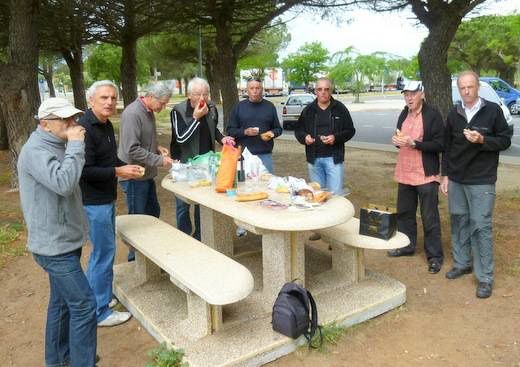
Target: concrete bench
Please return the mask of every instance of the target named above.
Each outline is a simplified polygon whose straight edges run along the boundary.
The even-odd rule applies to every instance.
[[[152,280],[157,280],[161,278],[161,269],[170,275],[170,281],[187,294],[188,317],[185,321],[194,339],[200,338],[220,329],[222,325],[222,306],[240,301],[249,295],[253,289],[253,278],[249,270],[234,260],[216,251],[168,224],[152,216],[144,215],[122,215],[116,217],[116,231],[122,241],[136,250],[136,260],[135,264],[136,278],[140,284]]]
[[[330,245],[332,250],[332,269],[341,274],[347,281],[354,282],[359,282],[365,278],[364,249],[374,249],[387,250],[405,247],[410,243],[409,239],[405,234],[398,232],[388,240],[379,239],[374,237],[359,234],[359,228],[360,222],[358,218],[353,218],[348,221],[339,225],[315,231],[321,235],[322,240]]]

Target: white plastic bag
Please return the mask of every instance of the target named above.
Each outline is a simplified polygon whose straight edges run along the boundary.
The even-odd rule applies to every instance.
[[[244,170],[247,179],[258,180],[262,174],[268,173],[268,171],[258,156],[253,155],[246,147],[242,153]]]

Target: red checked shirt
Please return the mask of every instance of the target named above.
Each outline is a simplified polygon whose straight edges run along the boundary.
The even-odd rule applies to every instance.
[[[440,183],[440,179],[438,175],[426,177],[424,171],[421,151],[407,146],[402,146],[399,150],[397,162],[394,177],[395,181],[404,184],[416,186],[425,184],[436,181]],[[424,132],[423,127],[423,121],[421,111],[417,113],[409,113],[402,126],[401,130],[404,135],[408,135],[415,141],[422,141]]]

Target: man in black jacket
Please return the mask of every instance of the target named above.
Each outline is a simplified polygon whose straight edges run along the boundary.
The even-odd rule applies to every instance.
[[[472,71],[465,71],[458,76],[457,85],[463,102],[453,107],[447,117],[445,133],[445,152],[443,156],[441,189],[443,193],[448,194],[452,242],[453,268],[445,274],[448,279],[455,279],[473,271],[479,283],[476,292],[477,298],[487,298],[491,296],[494,276],[492,218],[496,194],[495,186],[500,151],[508,148],[511,143],[512,130],[508,125],[500,107],[496,104],[479,97],[479,76]]]
[[[440,112],[424,102],[424,95],[422,83],[417,81],[410,81],[403,89],[404,98],[406,105],[398,119],[396,132],[391,141],[399,150],[394,178],[398,183],[397,210],[398,229],[409,237],[410,243],[407,247],[388,251],[390,257],[410,256],[415,253],[417,238],[417,226],[416,215],[418,202],[420,203],[421,217],[423,225],[425,254],[428,262],[428,271],[433,274],[438,273],[443,262],[443,253],[441,237],[441,227],[438,206],[438,190],[440,179],[440,168],[439,155],[443,151],[444,135],[444,125]]]
[[[315,89],[317,97],[314,102],[305,107],[300,116],[295,128],[295,136],[298,141],[305,146],[306,158],[308,165],[309,178],[337,195],[343,195],[344,178],[344,168],[343,164],[345,151],[344,144],[354,136],[355,130],[349,111],[342,103],[332,98],[332,82],[326,78],[318,78]]]
[[[86,129],[85,142],[85,162],[80,181],[84,209],[87,216],[89,227],[89,238],[92,245],[92,251],[89,258],[86,275],[95,296],[97,305],[96,312],[98,326],[112,326],[120,324],[126,321],[131,317],[130,313],[115,311],[109,307],[112,297],[113,264],[115,253],[115,204],[117,193],[117,177],[130,179],[142,176],[140,165],[127,165],[117,158],[117,150],[113,127],[109,119],[115,112],[117,100],[117,88],[112,82],[105,80],[96,82],[88,89],[87,94],[91,108],[80,118],[79,123]]]
[[[209,85],[207,81],[201,78],[193,78],[188,84],[188,99],[174,106],[170,115],[172,127],[172,138],[170,146],[171,157],[176,160],[186,163],[189,158],[215,150],[215,142],[222,144],[228,143],[234,145],[234,139],[228,136],[224,136],[217,127],[218,121],[218,112],[214,103],[209,100]],[[190,235],[192,234],[192,225],[189,211],[190,205],[176,197],[176,221],[178,229]],[[200,225],[200,210],[198,205],[195,205],[194,215],[195,223],[195,230],[192,236],[198,240],[201,240]]]

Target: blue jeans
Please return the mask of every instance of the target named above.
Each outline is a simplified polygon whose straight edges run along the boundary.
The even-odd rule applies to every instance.
[[[80,265],[81,249],[55,256],[46,256],[33,254],[35,261],[48,273],[50,286],[50,294],[48,307],[45,340],[45,363],[46,367],[72,366],[77,367],[91,367],[95,366],[97,339],[96,300]]]
[[[188,235],[192,235],[192,223],[190,217],[190,205],[178,198],[175,198],[176,206],[176,218],[177,228]],[[193,233],[193,237],[198,240],[201,241],[200,224],[200,206],[195,204],[194,212],[195,228],[195,232]]]
[[[473,270],[476,277],[479,282],[493,283],[494,277],[492,217],[496,195],[495,184],[483,185],[466,185],[457,183],[450,180],[448,188],[449,207],[451,227],[452,251],[454,267],[459,268],[467,268],[473,264]]]
[[[155,182],[153,178],[146,180],[133,180],[121,181],[120,183],[126,195],[126,201],[128,209],[128,214],[144,214],[153,216],[159,218],[160,216],[160,206],[157,198]],[[129,249],[128,261],[133,261],[135,258],[135,253],[133,249]]]
[[[343,183],[344,169],[343,162],[336,164],[335,165],[332,157],[319,157],[315,159],[314,164],[308,163],[308,167],[309,177],[311,181],[314,181],[319,183],[321,187],[327,189],[336,195],[343,195]]]
[[[89,227],[89,237],[92,244],[92,251],[89,258],[86,275],[89,283],[95,295],[97,306],[96,310],[97,322],[104,321],[112,312],[108,306],[112,298],[113,266],[116,248],[115,241],[115,206],[112,202],[111,204],[95,205],[85,205],[84,208],[88,221]]]
[[[269,173],[273,173],[273,165],[272,154],[270,153],[266,154],[257,154],[257,157],[261,160],[263,165],[265,166]]]

